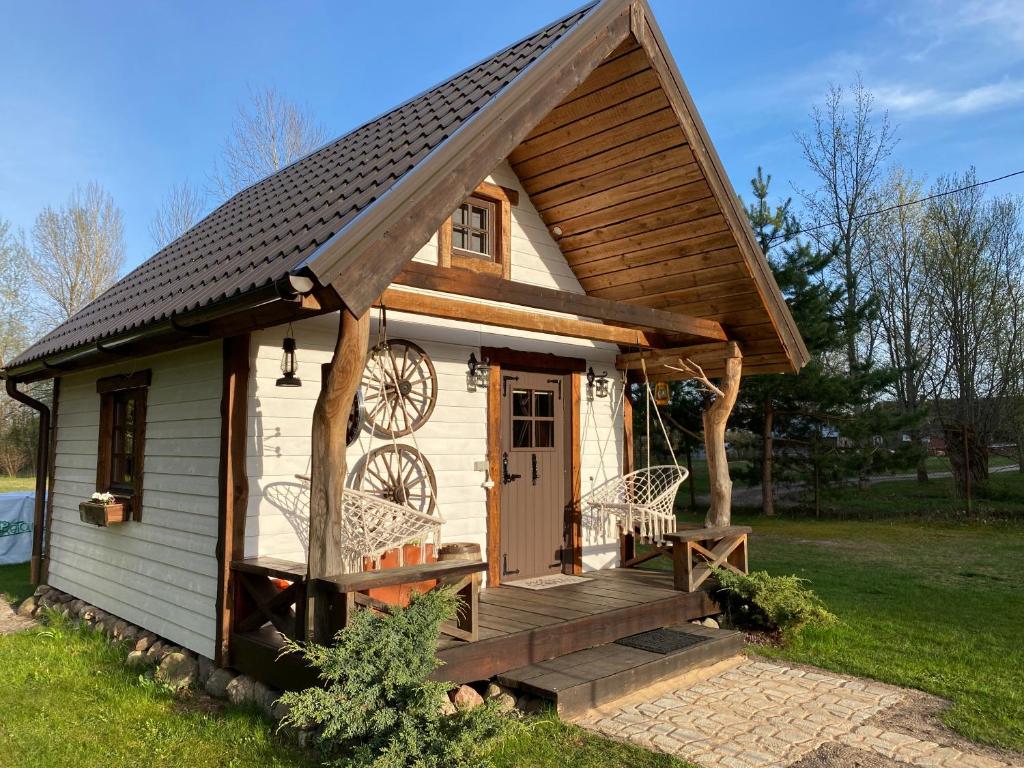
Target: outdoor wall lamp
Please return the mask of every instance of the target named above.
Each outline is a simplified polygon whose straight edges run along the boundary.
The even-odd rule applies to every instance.
[[[607,371],[597,375],[591,365],[586,374],[588,400],[592,401],[595,397],[602,398],[608,397],[609,393],[609,381]]]
[[[487,388],[489,381],[489,359],[485,357],[482,361],[478,361],[474,353],[471,352],[467,362],[467,387],[470,391],[474,391],[478,388]]]
[[[288,334],[283,340],[282,347],[281,372],[284,375],[276,380],[276,386],[281,387],[298,387],[302,385],[301,380],[297,376],[296,342],[292,334],[291,326],[289,323]]]

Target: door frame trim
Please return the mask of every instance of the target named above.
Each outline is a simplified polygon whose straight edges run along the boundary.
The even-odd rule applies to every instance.
[[[488,586],[498,586],[501,582],[500,530],[501,518],[500,489],[501,419],[501,380],[503,369],[510,369],[570,376],[571,401],[568,428],[570,432],[570,499],[565,509],[565,519],[570,529],[568,561],[563,547],[563,571],[577,574],[582,571],[582,542],[580,498],[581,490],[580,396],[580,374],[586,371],[586,359],[545,353],[527,352],[508,348],[480,347],[480,358],[489,362],[489,378],[487,394],[487,445],[489,477],[495,484],[486,491]]]

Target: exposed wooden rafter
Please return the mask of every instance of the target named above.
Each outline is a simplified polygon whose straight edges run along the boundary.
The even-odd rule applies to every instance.
[[[666,337],[656,333],[610,325],[568,317],[542,314],[532,311],[511,308],[413,290],[391,288],[384,291],[376,306],[383,305],[392,310],[467,322],[482,323],[488,325],[647,348],[663,347],[669,345]]]
[[[574,293],[504,280],[497,276],[450,269],[412,261],[395,280],[396,284],[518,305],[524,307],[584,316],[626,328],[650,330],[672,335],[681,335],[723,341],[728,338],[720,323],[686,315]]]

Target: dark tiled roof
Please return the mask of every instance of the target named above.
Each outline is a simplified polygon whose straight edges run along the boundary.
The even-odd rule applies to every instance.
[[[514,80],[525,69],[595,7],[590,5],[552,24],[233,196],[180,238],[157,253],[56,329],[8,364],[13,367],[122,334],[261,288],[286,276],[335,233],[355,219]]]

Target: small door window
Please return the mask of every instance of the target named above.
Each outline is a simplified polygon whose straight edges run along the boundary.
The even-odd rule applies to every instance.
[[[512,389],[512,448],[525,450],[540,449],[551,449],[555,447],[555,391],[549,390]]]

